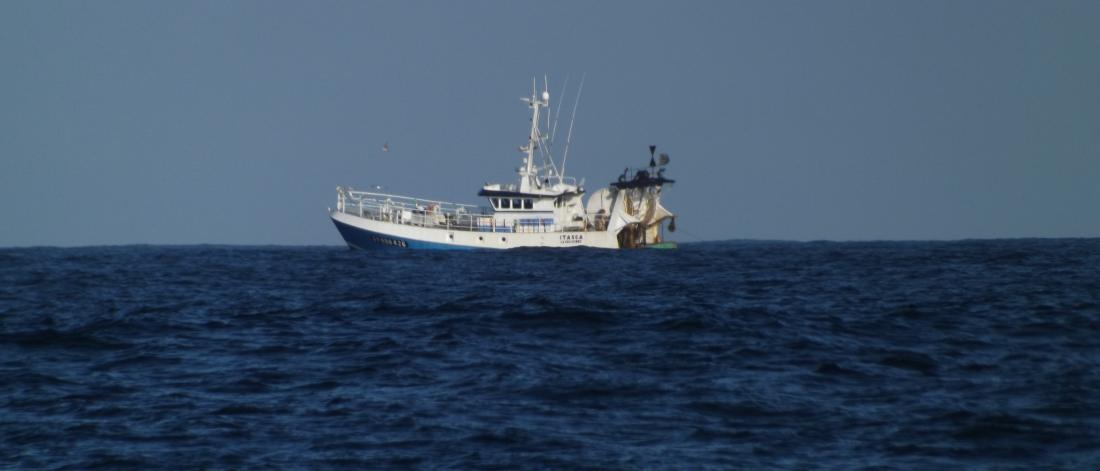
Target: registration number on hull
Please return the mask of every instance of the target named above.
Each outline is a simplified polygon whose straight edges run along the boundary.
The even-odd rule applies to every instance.
[[[561,234],[559,240],[560,244],[564,245],[568,245],[579,244],[583,243],[583,234]]]
[[[377,236],[372,236],[371,241],[378,244],[396,247],[407,248],[407,244],[406,241]]]

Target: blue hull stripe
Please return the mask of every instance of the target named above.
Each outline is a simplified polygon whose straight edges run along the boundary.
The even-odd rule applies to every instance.
[[[436,243],[403,238],[367,230],[352,226],[333,219],[334,224],[349,247],[360,249],[391,248],[404,248],[430,250],[476,250],[479,248],[452,244]]]

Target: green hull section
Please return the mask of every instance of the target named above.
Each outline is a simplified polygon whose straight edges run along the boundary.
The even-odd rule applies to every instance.
[[[650,249],[677,249],[678,247],[677,242],[661,242],[654,244],[644,246]]]

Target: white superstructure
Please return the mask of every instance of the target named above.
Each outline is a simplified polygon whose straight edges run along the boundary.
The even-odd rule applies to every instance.
[[[568,145],[559,167],[550,153],[546,133],[540,123],[543,108],[549,107],[550,94],[545,87],[541,95],[533,85],[531,97],[523,99],[532,111],[529,139],[519,150],[524,154],[523,163],[517,170],[519,182],[512,184],[485,184],[477,195],[486,198],[488,208],[338,187],[337,207],[330,210],[330,216],[348,245],[353,248],[385,247],[441,249],[502,249],[522,247],[571,247],[622,248],[675,246],[663,239],[663,225],[668,220],[670,232],[675,229],[674,215],[659,204],[662,185],[674,182],[663,177],[669,156],[662,154],[658,160],[651,145],[649,167],[632,171],[628,169],[614,182],[596,192],[585,205],[583,183],[563,174]]]

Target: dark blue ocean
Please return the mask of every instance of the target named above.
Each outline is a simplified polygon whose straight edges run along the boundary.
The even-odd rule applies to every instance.
[[[561,468],[565,469],[744,468],[926,469],[971,467],[1096,469],[1100,464],[1100,239],[936,242],[813,243],[733,242],[684,244],[674,251],[523,250],[475,253],[418,252],[403,250],[353,251],[335,247],[144,246],[0,249],[0,468],[61,469],[126,468]]]

